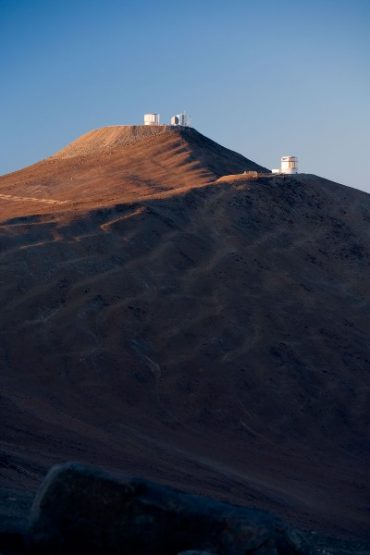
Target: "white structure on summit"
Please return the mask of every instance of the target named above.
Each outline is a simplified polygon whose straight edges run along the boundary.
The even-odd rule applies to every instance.
[[[160,125],[160,114],[156,113],[149,113],[144,115],[144,125]]]
[[[286,174],[297,174],[298,172],[298,158],[295,156],[288,155],[290,156],[282,156],[281,159],[281,173]]]
[[[184,111],[183,113],[177,114],[171,117],[170,124],[170,125],[177,126],[189,126],[190,124],[190,120],[188,116]]]
[[[169,124],[160,124],[160,114],[156,113],[150,113],[144,114],[144,125],[149,126],[169,125],[174,126],[181,126],[186,127],[190,126],[190,118],[186,112],[182,112],[171,117]]]
[[[297,174],[298,172],[298,158],[295,156],[288,155],[290,156],[282,156],[281,159],[281,168],[276,169],[272,169],[272,173],[275,174]]]

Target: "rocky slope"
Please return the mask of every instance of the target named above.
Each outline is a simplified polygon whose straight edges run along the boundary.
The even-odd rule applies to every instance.
[[[135,129],[112,132],[110,128],[91,134],[50,159],[0,179],[1,314],[0,351],[1,400],[0,477],[4,487],[33,489],[49,465],[66,460],[97,463],[118,473],[127,472],[233,502],[270,510],[293,524],[343,536],[369,534],[369,419],[370,353],[368,334],[370,328],[369,253],[370,196],[314,176],[266,177],[254,181],[216,182],[219,176],[260,167],[189,129],[168,131],[138,138]]]

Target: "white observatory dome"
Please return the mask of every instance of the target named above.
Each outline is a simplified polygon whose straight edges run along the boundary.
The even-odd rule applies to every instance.
[[[288,155],[290,156],[282,156],[281,159],[281,173],[288,174],[297,174],[298,172],[298,158],[295,156]]]

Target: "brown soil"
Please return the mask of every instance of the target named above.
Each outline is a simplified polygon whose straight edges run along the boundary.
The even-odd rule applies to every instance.
[[[72,459],[102,465],[118,473],[127,472],[243,504],[268,509],[298,525],[341,535],[369,535],[369,445],[370,330],[369,249],[370,196],[314,176],[268,177],[253,181],[215,182],[222,175],[263,168],[203,137],[193,129],[115,127],[90,133],[51,158],[0,179],[0,293],[1,307],[0,347],[1,393],[0,486],[34,489],[46,469],[55,462]]]
[[[51,204],[54,211],[77,211],[95,209],[99,206],[106,206],[148,198],[171,196],[213,181],[226,173],[265,169],[244,157],[217,144],[191,128],[179,128],[168,126],[112,126],[89,132],[46,160],[0,178],[0,200],[8,200],[0,204],[0,220],[7,220],[12,217],[49,213]]]

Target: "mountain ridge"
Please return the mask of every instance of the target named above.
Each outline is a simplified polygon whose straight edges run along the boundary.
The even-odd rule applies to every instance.
[[[190,160],[181,138],[165,133],[151,142],[128,145],[114,155],[50,161],[37,170],[0,180],[0,193],[64,201],[73,190],[80,201],[75,205],[40,205],[35,201],[2,200],[0,234],[0,305],[0,371],[2,391],[0,409],[3,432],[0,441],[0,482],[4,487],[33,488],[50,465],[67,460],[98,464],[117,473],[126,472],[234,502],[266,509],[300,526],[341,535],[368,536],[369,471],[367,462],[370,451],[368,389],[370,385],[370,355],[368,342],[370,294],[368,226],[370,222],[370,195],[311,175],[269,176],[232,183],[219,183],[200,157]],[[233,173],[241,158],[225,154],[224,161],[209,147],[213,169]],[[122,166],[122,150],[128,155]]]
[[[15,204],[7,204],[0,209],[0,218],[10,214],[18,215],[47,213],[49,208],[44,201],[54,201],[53,210],[94,208],[98,203],[102,206],[192,187],[212,182],[221,175],[249,170],[267,171],[263,167],[205,137],[194,129],[165,126],[110,126],[88,132],[48,158],[16,172],[0,177],[0,193],[3,199],[11,202],[11,196],[26,199],[22,206],[19,199]]]

